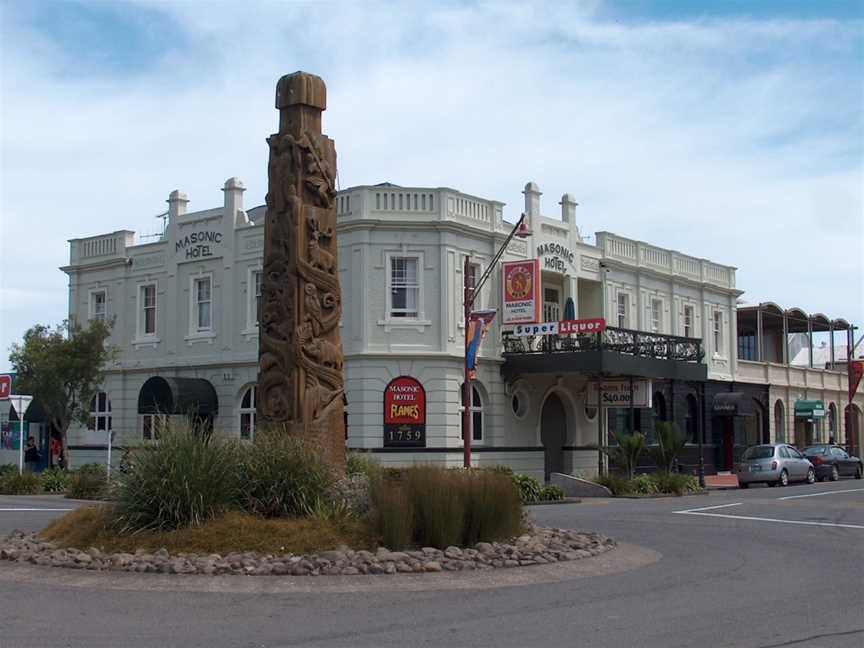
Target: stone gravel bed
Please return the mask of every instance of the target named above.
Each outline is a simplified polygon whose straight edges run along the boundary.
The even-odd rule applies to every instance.
[[[303,555],[286,554],[282,555],[237,552],[226,554],[170,554],[165,548],[152,553],[141,550],[131,553],[106,553],[94,547],[84,550],[60,548],[55,544],[41,540],[36,534],[14,533],[0,540],[0,559],[38,565],[90,570],[172,574],[278,576],[361,575],[390,575],[400,573],[422,573],[509,568],[576,560],[601,554],[615,547],[615,541],[600,534],[545,527],[531,527],[528,533],[507,543],[479,543],[472,548],[448,547],[444,550],[425,548],[418,550],[392,551],[382,547],[373,552],[346,548]]]

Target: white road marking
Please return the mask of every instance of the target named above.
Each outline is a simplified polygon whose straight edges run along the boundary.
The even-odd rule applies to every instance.
[[[715,506],[706,507],[686,510],[684,511],[675,511],[675,513],[692,513],[723,508],[742,505],[742,501],[737,503],[734,503]]]
[[[828,491],[808,494],[788,496],[777,498],[779,500],[786,500],[818,496],[835,494],[842,493],[846,493],[864,491],[864,488],[858,488],[856,489],[852,489],[832,491]]]
[[[71,511],[75,509],[67,508],[0,508],[0,512],[37,512],[41,511],[52,512]]]
[[[864,530],[864,525],[858,525],[835,523],[806,521],[786,520],[770,518],[731,515],[723,514],[685,511],[678,511],[674,513],[702,516],[716,517],[737,520],[742,520],[759,521],[788,524],[813,526],[834,527],[856,529]]]

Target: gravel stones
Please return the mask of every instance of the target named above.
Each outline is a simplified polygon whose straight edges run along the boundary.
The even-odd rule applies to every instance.
[[[217,575],[277,576],[386,575],[470,571],[520,567],[576,560],[597,555],[613,548],[616,542],[597,533],[534,526],[529,528],[529,532],[507,543],[481,542],[473,547],[448,546],[443,550],[431,547],[412,550],[392,551],[382,546],[374,552],[363,550],[353,551],[346,547],[307,555],[276,555],[251,552],[235,552],[227,554],[171,554],[164,548],[152,553],[139,549],[133,553],[107,553],[93,546],[84,550],[59,548],[54,544],[40,540],[35,534],[14,533],[0,540],[0,560],[74,569],[144,573]]]

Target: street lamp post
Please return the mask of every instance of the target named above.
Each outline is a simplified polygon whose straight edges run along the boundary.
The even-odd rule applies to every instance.
[[[463,446],[463,464],[465,468],[471,468],[472,419],[471,415],[472,393],[468,367],[469,323],[474,303],[482,287],[491,275],[510,242],[514,237],[525,238],[531,234],[525,222],[526,216],[523,212],[519,219],[501,246],[497,251],[483,274],[473,287],[469,285],[470,256],[466,254],[463,270],[463,277],[464,335],[463,370],[464,374],[462,394],[463,411],[462,416]]]

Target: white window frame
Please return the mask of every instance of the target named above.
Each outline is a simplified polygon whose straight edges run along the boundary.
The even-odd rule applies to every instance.
[[[143,441],[154,442],[159,440],[162,432],[167,430],[169,425],[169,416],[162,414],[144,414],[139,416],[141,424],[140,431],[141,437]],[[150,433],[149,437],[145,436],[148,421],[149,421]]]
[[[97,320],[105,322],[108,316],[107,301],[107,288],[100,288],[98,289],[90,289],[88,296],[88,320]],[[103,299],[103,311],[100,317],[96,310],[96,295],[102,295]]]
[[[477,381],[471,381],[471,403],[469,406],[469,411],[471,418],[472,445],[484,445],[487,440],[486,429],[487,425],[484,391],[479,385]],[[464,440],[461,435],[464,407],[462,403],[464,384],[460,384],[459,391],[459,405],[458,409],[460,418],[459,428],[460,432],[460,443],[464,445]],[[474,415],[479,413],[481,425],[481,434],[479,439],[475,437]],[[479,406],[474,405],[473,400],[473,396],[475,391],[480,402]]]
[[[721,356],[723,352],[723,311],[715,309],[712,312],[712,341],[714,349],[714,353]]]
[[[651,298],[651,322],[652,332],[657,333],[663,333],[663,317],[664,303],[662,299],[654,297],[655,298]]]
[[[99,391],[94,394],[91,402],[87,428],[92,432],[110,432],[113,428],[111,401],[107,392],[103,391]],[[105,398],[105,407],[100,409],[99,400],[99,396],[104,394]],[[99,427],[100,418],[104,420],[103,428]]]
[[[421,272],[420,261],[419,257],[408,255],[403,256],[391,255],[387,264],[388,288],[388,317],[392,319],[415,320],[419,318],[420,310],[420,285],[422,281],[420,276]],[[394,264],[400,261],[404,262],[407,277],[407,268],[411,262],[415,265],[415,275],[416,279],[413,284],[408,283],[407,279],[402,283],[398,285],[406,290],[406,308],[402,309],[396,309],[393,305],[393,291],[397,288],[393,278],[394,270]],[[413,311],[408,309],[407,306],[409,291],[413,291],[415,307]],[[404,313],[404,315],[396,315],[397,310]]]
[[[694,331],[695,309],[693,305],[685,304],[683,311],[683,333],[684,337],[694,338]]]
[[[481,264],[469,262],[468,266],[474,275],[474,285],[482,278],[483,271]],[[476,296],[473,306],[474,311],[482,309],[482,289]]]
[[[239,438],[243,440],[253,440],[255,435],[257,420],[257,384],[253,383],[245,386],[241,391],[238,406],[238,416],[237,421]],[[245,437],[242,435],[244,415],[250,417],[249,435]],[[243,401],[246,395],[251,391],[250,399],[251,407],[247,408],[243,408]]]
[[[629,325],[630,301],[630,297],[629,293],[622,291],[618,291],[616,297],[616,323],[619,328],[631,328]],[[624,308],[623,313],[621,308],[623,304]],[[624,300],[622,304],[622,296]]]
[[[378,321],[378,325],[383,326],[385,332],[400,328],[415,329],[421,332],[433,323],[425,317],[425,265],[424,254],[419,251],[411,251],[404,249],[384,252],[383,270],[385,275],[385,311],[383,319]],[[393,258],[407,258],[416,259],[418,272],[417,276],[418,292],[416,317],[392,317],[392,262]]]
[[[214,319],[216,311],[215,298],[216,294],[213,276],[212,272],[201,272],[189,276],[189,320],[188,334],[185,339],[189,345],[197,341],[204,341],[212,344],[213,340],[216,336]],[[197,288],[198,282],[203,280],[209,280],[210,284],[210,327],[206,329],[198,329],[198,315]]]
[[[136,289],[136,339],[132,342],[139,343],[154,343],[159,342],[158,334],[159,314],[158,281],[148,281],[137,284]],[[154,292],[154,331],[151,333],[145,333],[145,327],[146,319],[144,307],[144,289],[152,285]]]

